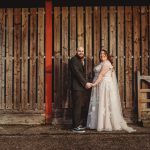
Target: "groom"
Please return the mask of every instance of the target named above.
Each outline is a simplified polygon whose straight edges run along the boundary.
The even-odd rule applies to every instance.
[[[76,52],[76,54],[75,56],[71,58],[70,62],[71,76],[71,87],[72,103],[73,111],[72,115],[73,127],[73,132],[81,133],[85,132],[86,121],[87,117],[88,109],[88,89],[92,88],[91,87],[91,83],[89,83],[86,79],[86,75],[84,63],[84,49],[83,47],[79,47]]]

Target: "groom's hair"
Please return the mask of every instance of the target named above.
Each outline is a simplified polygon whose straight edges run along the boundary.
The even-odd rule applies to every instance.
[[[84,48],[81,46],[79,46],[76,51],[78,51],[81,47],[84,51]]]

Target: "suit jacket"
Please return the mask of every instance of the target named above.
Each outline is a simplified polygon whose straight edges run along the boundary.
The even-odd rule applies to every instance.
[[[87,84],[86,78],[86,74],[85,69],[81,62],[80,58],[76,55],[75,56],[71,58],[70,62],[71,78],[71,89],[74,90],[84,91],[86,90],[85,88],[86,82]]]

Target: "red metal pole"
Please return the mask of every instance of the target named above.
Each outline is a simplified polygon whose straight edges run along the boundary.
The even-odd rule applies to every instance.
[[[52,115],[52,0],[48,1],[46,1],[46,97],[45,95],[46,101],[45,99],[46,105],[46,123],[51,123]]]

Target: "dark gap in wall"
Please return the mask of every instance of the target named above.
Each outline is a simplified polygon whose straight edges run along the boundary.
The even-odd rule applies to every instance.
[[[61,101],[59,101],[59,106],[57,107],[62,107],[62,101],[63,94],[62,96],[63,91],[62,90],[63,76],[63,69],[62,66],[63,68],[62,64],[63,66],[62,58],[62,8],[60,5],[60,55],[59,59],[60,63],[60,74],[59,79],[60,77],[59,88],[59,100],[62,100]]]
[[[7,27],[7,23],[6,19],[7,21],[7,15],[6,14],[7,12],[5,8],[5,46],[4,59],[5,57],[4,62],[4,98],[5,108],[6,106],[6,39]]]
[[[61,4],[63,6],[84,6],[86,3],[86,6],[109,6],[107,5],[112,6],[126,6],[124,5],[129,6],[133,5],[136,6],[145,5],[149,5],[149,0],[142,0],[144,1],[140,0],[118,0],[120,1],[114,0],[62,0],[64,1],[60,0],[53,0],[53,5],[58,6]]]
[[[118,58],[119,60],[118,56],[119,58],[118,53],[118,7],[117,6],[115,7],[116,17],[115,15],[116,19],[116,57],[117,55],[116,62],[116,71],[117,81],[118,79]]]
[[[125,108],[126,106],[126,68],[125,70],[126,66],[126,32],[125,19],[126,19],[125,14],[125,5],[124,7],[124,98]]]
[[[12,102],[13,106],[11,107],[14,107],[14,59],[12,59]],[[14,8],[13,10],[13,26],[12,31],[13,29],[12,36],[13,34],[12,43],[12,58],[14,58]]]
[[[22,59],[20,59],[20,103],[21,105],[22,97]],[[20,58],[22,58],[22,16],[23,15],[21,15],[21,19],[20,30],[20,38],[21,36],[20,41]],[[22,14],[22,9],[21,8],[21,13]]]
[[[39,45],[38,41],[38,37],[39,39],[38,34],[38,9],[36,9],[36,13],[37,11],[36,16],[36,104],[38,101],[38,60],[39,62],[38,57],[38,43]]]
[[[28,9],[29,14],[28,15],[28,58],[30,58],[30,9]],[[28,104],[30,100],[30,59],[28,59]]]
[[[52,38],[53,40],[52,45],[52,57],[54,57],[54,40],[55,40],[54,37],[54,8],[52,5],[52,29],[53,33],[52,31]],[[54,80],[52,80],[52,101],[54,104]],[[54,79],[54,58],[53,59],[51,58],[49,59],[52,59],[52,70],[53,70],[52,73],[52,79]],[[44,27],[45,37],[46,35],[46,31]],[[45,78],[45,70],[44,72],[44,76]],[[44,78],[44,80],[46,85],[46,81]],[[45,88],[44,91],[46,90]],[[45,96],[45,91],[44,94]],[[45,64],[45,61],[44,62]],[[44,99],[45,101],[45,98]]]
[[[45,7],[45,0],[0,0],[0,8],[32,8],[41,7]]]

